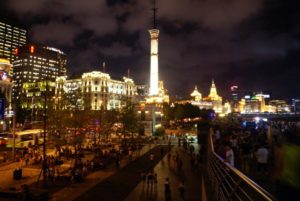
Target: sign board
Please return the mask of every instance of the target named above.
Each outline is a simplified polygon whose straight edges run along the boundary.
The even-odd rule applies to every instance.
[[[6,102],[5,98],[0,98],[0,120],[4,120],[5,108],[5,104],[6,106],[5,102]]]

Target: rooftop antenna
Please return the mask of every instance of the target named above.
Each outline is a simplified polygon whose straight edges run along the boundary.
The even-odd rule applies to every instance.
[[[152,0],[153,2],[153,9],[152,7],[153,13],[153,29],[156,29],[157,28],[156,21],[156,13],[158,8],[156,6],[156,0]]]
[[[128,67],[127,76],[129,79],[130,77],[130,69]]]
[[[105,73],[105,71],[106,63],[104,62],[102,63],[103,73]]]

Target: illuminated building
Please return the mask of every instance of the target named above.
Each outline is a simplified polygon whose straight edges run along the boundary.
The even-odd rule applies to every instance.
[[[198,90],[196,85],[194,90],[190,95],[192,98],[193,96],[194,101],[198,102],[202,100],[202,95]]]
[[[135,100],[137,103],[145,101],[146,97],[148,97],[149,91],[149,85],[145,84],[146,85],[136,85],[137,89],[137,95]]]
[[[218,95],[217,90],[215,85],[214,80],[212,80],[212,84],[210,90],[210,92],[208,96],[204,98],[204,101],[207,101],[212,103],[212,107],[213,107],[212,109],[217,113],[222,113],[223,109],[222,102],[222,97]]]
[[[294,113],[298,113],[300,110],[300,99],[292,99],[292,110]]]
[[[232,109],[235,113],[236,112],[238,111],[238,86],[234,85],[235,86],[231,86],[230,88],[232,99],[231,101]]]
[[[287,113],[291,112],[291,108],[290,107],[285,100],[271,100],[270,102],[269,100],[269,105],[274,107],[275,109],[276,110],[272,112],[281,113]]]
[[[248,92],[245,96],[245,108],[244,112],[247,113],[251,113],[270,112],[272,111],[272,107],[267,106],[266,103],[266,99],[270,99],[270,95],[266,93],[262,93]]]
[[[12,82],[10,74],[10,70],[12,66],[9,61],[8,59],[4,59],[0,58],[0,98],[5,100],[5,115],[6,117],[11,115],[12,113],[11,101],[12,95]]]
[[[231,106],[229,102],[225,102],[223,108],[223,112],[222,113],[223,115],[227,115],[232,112],[232,110]]]
[[[197,106],[201,109],[212,109],[213,107],[212,102],[208,101],[206,101],[202,100],[202,95],[198,90],[196,85],[195,88],[191,94],[189,95],[193,98],[192,99],[191,101],[180,101],[176,103],[184,104],[187,103],[191,103],[193,105]]]
[[[83,108],[82,101],[82,81],[79,77],[79,79],[71,79],[67,80],[67,76],[61,76],[56,78],[55,87],[55,94],[53,97],[54,105],[55,105],[54,109],[58,110],[62,109],[63,110],[70,110],[74,108],[80,109]]]
[[[12,26],[8,24],[1,22],[0,23],[0,57],[9,59],[11,63],[15,60],[15,55],[17,46],[22,46],[26,44],[26,41],[27,33],[25,29],[22,29],[15,26]]]
[[[122,108],[126,103],[127,100],[133,102],[137,93],[137,89],[133,79],[127,77],[123,77],[123,80],[116,80],[112,79],[108,73],[104,73],[99,71],[93,71],[91,72],[85,73],[78,79],[69,79],[68,81],[66,76],[58,77],[56,80],[55,95],[54,97],[57,104],[61,109],[71,109],[76,107],[79,109],[97,110],[106,109],[104,110],[118,109]]]
[[[238,112],[243,113],[245,113],[245,108],[246,102],[244,98],[242,98],[238,103]]]
[[[46,85],[48,86],[47,93],[49,97],[54,95],[54,83],[57,77],[66,75],[66,65],[67,61],[66,56],[63,52],[55,48],[27,44],[27,45],[17,48],[16,60],[13,63],[14,67],[13,80],[14,85],[13,88],[13,96],[17,106],[25,109],[42,108],[43,106],[43,95],[46,91]]]

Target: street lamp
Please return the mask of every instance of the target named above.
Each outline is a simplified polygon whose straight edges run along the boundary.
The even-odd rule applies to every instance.
[[[15,103],[13,106],[13,141],[12,152],[12,156],[14,162],[15,160],[15,140],[16,126],[16,114]]]
[[[48,80],[46,80],[46,87],[44,97],[44,106],[43,111],[44,109],[43,120],[44,125],[43,142],[43,162],[42,166],[43,176],[43,185],[45,188],[47,184],[46,181],[47,175],[46,171],[47,169],[46,152],[46,138],[47,122],[47,103],[48,87]]]

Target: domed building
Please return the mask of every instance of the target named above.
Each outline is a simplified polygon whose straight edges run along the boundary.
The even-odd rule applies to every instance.
[[[189,95],[194,98],[192,99],[195,101],[197,101],[197,102],[202,100],[202,95],[198,90],[196,85],[194,91]]]

